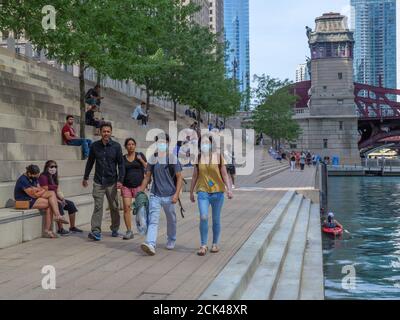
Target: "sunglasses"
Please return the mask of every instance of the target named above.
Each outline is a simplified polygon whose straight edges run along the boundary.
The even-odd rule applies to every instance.
[[[54,165],[50,166],[49,168],[53,169],[54,168],[58,168],[58,166]]]

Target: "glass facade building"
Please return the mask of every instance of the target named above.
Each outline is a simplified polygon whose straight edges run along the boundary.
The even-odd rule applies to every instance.
[[[397,88],[397,59],[396,36],[396,0],[351,0],[352,29],[354,29],[355,46],[354,49],[354,74],[356,82],[371,85],[378,86],[381,78],[382,86],[389,88]]]
[[[250,56],[249,33],[249,0],[224,0],[224,29],[225,39],[228,43],[226,63],[227,72],[229,77],[236,77],[241,92],[246,92],[250,87]]]

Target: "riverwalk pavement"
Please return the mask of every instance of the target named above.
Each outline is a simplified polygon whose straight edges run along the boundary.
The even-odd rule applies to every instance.
[[[197,204],[190,203],[188,193],[183,193],[182,200],[186,212],[184,220],[178,213],[177,241],[175,250],[169,252],[164,248],[166,235],[166,223],[164,214],[161,214],[157,253],[154,257],[146,256],[139,247],[145,238],[135,234],[135,240],[125,241],[120,238],[112,238],[109,229],[110,222],[108,216],[103,220],[103,239],[100,243],[87,240],[87,235],[91,225],[83,225],[84,235],[72,235],[57,239],[38,239],[12,247],[0,250],[0,299],[118,299],[173,299],[182,300],[199,298],[206,289],[243,245],[253,232],[283,197],[287,188],[311,187],[314,179],[314,170],[310,168],[303,172],[292,172],[288,169],[264,181],[260,184],[253,183],[259,175],[256,170],[251,179],[247,177],[248,187],[272,188],[264,190],[256,189],[241,193],[240,189],[234,191],[234,199],[226,201],[223,209],[222,220],[221,251],[216,254],[209,253],[204,258],[196,255],[199,246],[198,215]],[[42,268],[47,265],[54,266],[56,273],[56,290],[46,290],[42,289]],[[210,228],[209,236],[211,241],[212,233]]]

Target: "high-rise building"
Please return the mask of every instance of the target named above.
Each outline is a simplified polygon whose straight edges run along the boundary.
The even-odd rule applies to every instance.
[[[237,79],[240,91],[246,93],[250,87],[250,59],[249,36],[249,0],[224,0],[224,28],[225,38],[228,43],[226,64],[228,76]],[[244,109],[245,105],[242,106]]]
[[[204,27],[208,27],[209,25],[209,0],[183,0],[183,4],[187,4],[192,3],[200,7],[200,10],[194,14],[193,19],[193,21]]]
[[[396,33],[396,0],[351,0],[351,7],[352,29],[354,29],[355,48],[354,49],[354,73],[356,82],[361,83],[378,86],[380,84],[385,87],[392,88],[397,88],[397,67],[400,67],[397,62]]]
[[[224,37],[223,33],[224,25],[224,0],[209,0],[209,19],[210,30],[215,33],[219,34],[219,40],[221,43],[224,42]]]
[[[296,70],[296,82],[300,82],[310,80],[309,70],[308,67],[307,63],[303,63],[305,64],[299,64]]]

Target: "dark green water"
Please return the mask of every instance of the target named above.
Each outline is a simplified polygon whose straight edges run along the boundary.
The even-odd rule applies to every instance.
[[[335,217],[351,235],[344,233],[343,238],[334,240],[323,235],[325,290],[326,299],[400,299],[400,177],[329,177],[329,209],[335,213]],[[346,266],[354,266],[355,276],[353,286],[343,288],[342,279],[349,273],[342,269]]]

